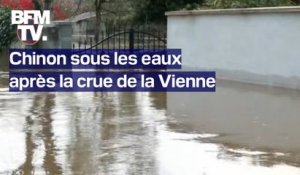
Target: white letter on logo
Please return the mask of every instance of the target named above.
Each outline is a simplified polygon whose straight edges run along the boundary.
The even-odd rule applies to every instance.
[[[38,12],[40,13],[36,13],[36,15],[34,17],[34,21],[37,22],[38,20],[38,24],[50,24],[50,12],[49,10],[45,10],[44,12],[43,10],[43,16],[39,10]]]
[[[32,38],[34,41],[38,41],[40,38],[42,33],[43,25],[38,25],[37,28],[36,32],[34,26],[30,26],[32,27],[30,29]]]
[[[23,11],[19,10],[12,10],[11,13],[11,20],[12,24],[22,24],[23,22]]]

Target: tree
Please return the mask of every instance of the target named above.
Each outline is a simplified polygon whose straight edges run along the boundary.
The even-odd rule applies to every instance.
[[[150,22],[159,23],[166,23],[166,18],[164,14],[167,11],[180,10],[184,9],[191,10],[189,9],[210,8],[237,8],[260,7],[283,6],[295,5],[300,4],[300,0],[175,0],[177,1],[171,0],[130,0],[133,1],[135,13],[134,21],[141,23],[146,23]]]
[[[10,14],[12,9],[25,10],[34,10],[32,9],[41,10],[53,10],[53,13],[54,19],[62,20],[70,16],[72,10],[75,9],[74,6],[73,0],[56,0],[55,2],[52,0],[45,0],[44,2],[39,0],[0,0],[0,39],[1,37],[0,44],[0,48],[4,48],[9,47],[16,37],[16,26],[11,24],[10,18]]]
[[[52,0],[45,0],[44,3],[44,10],[51,10]]]
[[[101,14],[103,10],[103,4],[107,1],[105,0],[96,0],[94,1],[95,9],[96,16],[95,29],[95,42],[97,43],[99,40],[100,25],[101,23]]]
[[[0,7],[0,42],[0,50],[3,48],[7,48],[13,41],[15,37],[16,26],[11,25],[10,14],[10,10],[7,8]]]
[[[175,0],[177,1],[171,0],[132,0],[134,5],[135,13],[134,21],[141,23],[155,22],[156,23],[165,23],[166,21],[165,12],[168,11],[179,10],[184,8],[189,9],[194,9],[198,7],[203,4],[204,4],[205,0]]]
[[[34,0],[32,1],[36,10],[42,10],[42,7],[40,2],[38,1],[40,0]]]
[[[10,9],[15,9],[26,10],[30,10],[34,9],[34,5],[32,1],[33,0],[2,0],[0,4],[2,7]]]
[[[96,16],[95,29],[94,27],[95,33],[95,42],[97,43],[99,40],[100,26],[103,20],[103,15],[105,15],[106,20],[110,19],[114,18],[112,19],[120,18],[120,16],[127,16],[129,13],[131,5],[127,5],[131,3],[126,0],[94,0],[94,3]],[[125,11],[125,15],[124,13]]]
[[[295,5],[295,1],[299,1],[297,0],[208,0],[208,2],[207,3],[210,8],[240,8],[259,7],[267,7],[278,6],[282,6]]]
[[[30,10],[34,9],[34,5],[32,1],[30,0],[3,0],[1,1],[0,2],[0,39],[1,37],[0,44],[0,49],[9,47],[16,37],[16,27],[15,25],[11,25],[11,19],[10,17],[11,9]]]
[[[300,0],[292,0],[295,4],[299,5],[300,4]]]

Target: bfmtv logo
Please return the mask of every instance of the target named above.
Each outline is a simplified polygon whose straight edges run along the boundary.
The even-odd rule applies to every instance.
[[[42,38],[43,41],[47,41],[47,36],[42,36],[42,34],[43,28],[45,24],[50,24],[50,11],[48,10],[43,11],[43,14],[41,11],[37,10],[12,10],[11,13],[11,20],[12,24],[18,25],[17,28],[17,34],[20,41],[27,45],[33,45],[35,44]]]

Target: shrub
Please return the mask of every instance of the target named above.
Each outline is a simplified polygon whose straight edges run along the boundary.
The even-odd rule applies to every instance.
[[[0,39],[1,37],[0,44],[0,49],[9,47],[16,37],[16,27],[15,25],[11,25],[11,16],[10,18],[11,13],[11,9],[30,10],[34,9],[34,5],[32,1],[33,0],[0,0]]]
[[[34,5],[32,1],[33,0],[2,0],[1,3],[2,6],[6,8],[13,9],[27,10],[31,10],[34,9]]]
[[[166,22],[166,18],[165,13],[167,11],[186,9],[190,10],[191,9],[195,9],[201,6],[205,1],[206,0],[133,0],[133,5],[135,12],[134,21],[141,23],[153,22],[164,23]]]
[[[258,7],[265,7],[280,6],[284,6],[295,5],[295,3],[291,0],[208,0],[207,3],[209,7],[214,8],[221,8],[219,9],[226,8],[241,8]]]
[[[16,27],[12,25],[11,26],[10,10],[6,8],[0,7],[0,43],[0,49],[9,47],[11,43],[12,43],[16,36]]]
[[[73,0],[55,0],[52,8],[53,10],[54,19],[57,20],[63,20],[70,17],[74,14],[74,10],[77,8],[76,5]]]

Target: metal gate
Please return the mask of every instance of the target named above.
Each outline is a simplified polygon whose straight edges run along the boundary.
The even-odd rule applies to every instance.
[[[73,43],[73,49],[162,49],[166,48],[166,33],[164,29],[160,29],[151,27],[140,26],[138,27],[132,27],[128,28],[124,27],[114,27],[101,32],[99,36],[100,41],[96,43],[93,37],[85,38],[84,41],[80,41],[77,43]]]

